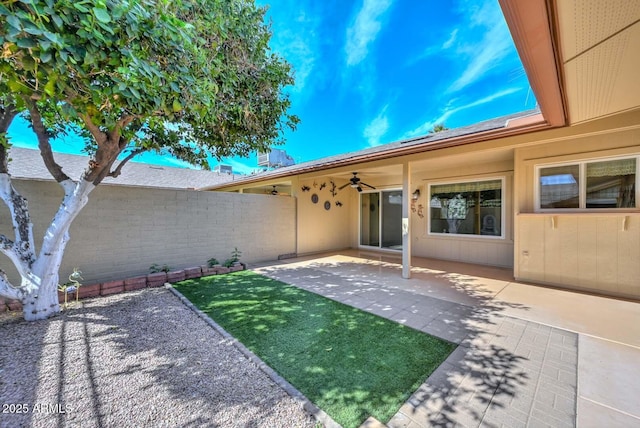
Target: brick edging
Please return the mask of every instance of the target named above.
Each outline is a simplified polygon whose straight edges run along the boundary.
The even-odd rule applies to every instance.
[[[246,269],[246,263],[239,263],[230,267],[217,265],[213,267],[203,266],[198,266],[167,272],[159,272],[123,279],[119,279],[85,285],[81,284],[78,293],[78,300],[89,298],[102,297],[114,294],[146,288],[162,287],[166,283],[179,282],[188,279],[194,279],[206,276],[222,274],[244,270]],[[17,300],[8,299],[0,296],[0,312],[9,311],[22,311],[22,304]],[[76,292],[72,292],[67,295],[68,302],[75,302]],[[65,299],[65,294],[58,290],[58,298],[61,306]]]
[[[341,428],[341,425],[336,422],[325,412],[314,404],[303,394],[276,372],[257,356],[212,319],[205,313],[199,309],[169,283],[165,283],[165,287],[171,292],[186,306],[194,312],[210,326],[236,348],[249,360],[268,376],[290,396],[301,404],[304,410],[311,414],[316,420],[328,428]]]

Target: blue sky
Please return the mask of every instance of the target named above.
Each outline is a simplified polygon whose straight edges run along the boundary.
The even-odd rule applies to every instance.
[[[471,1],[341,0],[257,0],[257,4],[269,6],[267,18],[273,28],[272,49],[288,60],[295,70],[296,85],[287,89],[292,101],[291,112],[302,119],[297,130],[286,134],[286,144],[277,148],[286,150],[298,163],[426,134],[439,122],[452,129],[535,107],[536,103],[499,6],[497,0]],[[24,124],[17,122],[10,129],[13,144],[35,148],[37,144]],[[256,157],[225,159],[223,163],[233,165],[234,171],[247,173],[256,168]],[[186,166],[179,161],[149,153],[135,160],[173,166]],[[77,153],[81,144],[76,138],[54,142],[54,151]]]

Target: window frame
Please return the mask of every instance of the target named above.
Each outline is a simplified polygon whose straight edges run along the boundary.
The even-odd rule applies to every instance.
[[[535,165],[534,170],[534,212],[541,213],[574,213],[579,212],[586,213],[627,212],[635,212],[640,208],[639,204],[640,184],[640,155],[619,155],[621,156],[587,158],[568,161],[544,163]],[[631,208],[587,208],[587,179],[586,172],[588,164],[626,159],[635,159],[636,163],[635,182],[635,200],[636,206]],[[542,208],[540,194],[540,171],[545,168],[567,166],[575,166],[576,164],[579,168],[579,188],[578,197],[579,201],[578,208]]]
[[[506,240],[506,176],[486,176],[471,178],[467,178],[455,180],[440,180],[427,183],[427,206],[428,210],[426,230],[428,236],[450,239],[461,239],[459,238],[469,239]],[[500,235],[462,234],[464,233],[453,233],[431,232],[431,225],[432,221],[431,214],[431,208],[430,203],[432,196],[431,190],[433,186],[466,183],[473,183],[488,182],[490,181],[500,181],[501,198],[500,217]]]

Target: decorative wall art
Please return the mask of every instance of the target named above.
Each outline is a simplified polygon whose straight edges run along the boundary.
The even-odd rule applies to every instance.
[[[331,188],[330,186],[330,191],[333,197],[335,197],[337,194],[337,187],[335,183],[334,183],[332,179],[330,182]]]
[[[331,206],[331,203],[329,201],[325,201],[324,206],[325,210],[330,210]]]
[[[319,199],[318,195],[314,193],[313,195],[312,193],[311,200],[314,204],[318,203]]]
[[[342,202],[338,201],[336,201],[335,204],[336,206],[341,207],[343,206]]]
[[[301,188],[302,191],[305,192],[309,191],[310,189],[310,187],[309,186],[303,185]]]

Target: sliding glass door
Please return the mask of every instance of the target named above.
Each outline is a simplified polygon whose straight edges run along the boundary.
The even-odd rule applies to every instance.
[[[392,190],[390,191],[369,192],[360,194],[360,245],[365,246],[389,249],[401,250],[402,246],[402,190]]]

